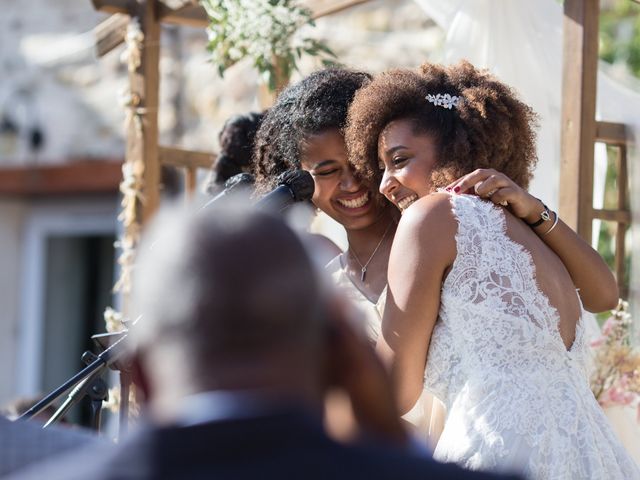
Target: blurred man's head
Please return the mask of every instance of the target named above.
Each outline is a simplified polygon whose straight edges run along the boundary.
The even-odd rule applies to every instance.
[[[321,385],[323,354],[326,326],[323,313],[325,300],[312,264],[296,234],[279,219],[266,214],[224,205],[224,208],[208,208],[197,213],[165,212],[151,225],[145,242],[141,245],[134,285],[134,310],[143,316],[132,329],[131,338],[152,402],[170,403],[185,395],[210,390],[260,389],[301,396],[314,401]]]

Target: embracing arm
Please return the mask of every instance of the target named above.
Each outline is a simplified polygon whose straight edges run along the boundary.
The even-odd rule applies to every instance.
[[[421,199],[405,211],[401,219],[394,239],[389,262],[387,299],[382,322],[382,334],[378,340],[377,350],[390,368],[400,410],[403,415],[412,408],[423,389],[424,372],[431,335],[439,312],[441,286],[446,269],[453,263],[456,254],[455,239],[457,224],[451,211],[449,196],[437,194]]]
[[[560,257],[572,278],[574,284],[578,289],[585,309],[592,312],[600,312],[613,309],[618,303],[619,292],[614,275],[597,251],[595,250],[559,218],[556,227],[547,235],[543,234],[551,227],[544,224],[533,229],[554,252]],[[525,218],[526,223],[531,223],[540,218],[540,214],[544,209],[543,203],[534,198],[538,203],[538,209],[534,208],[534,214]]]
[[[531,228],[563,262],[580,294],[585,309],[592,312],[599,312],[615,308],[618,302],[618,289],[614,275],[597,251],[595,250],[560,219],[551,231],[557,212],[553,212],[550,220]],[[475,193],[497,204],[508,202],[508,207],[514,215],[531,224],[539,220],[544,208],[543,203],[513,182],[509,177],[492,169],[479,169],[459,179],[446,188],[457,189],[456,193]]]

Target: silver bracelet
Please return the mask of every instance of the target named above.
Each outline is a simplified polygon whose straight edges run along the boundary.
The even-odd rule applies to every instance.
[[[552,225],[542,236],[545,236],[549,234],[555,228],[558,223],[559,219],[557,212],[553,212],[555,216],[555,217],[554,221]]]

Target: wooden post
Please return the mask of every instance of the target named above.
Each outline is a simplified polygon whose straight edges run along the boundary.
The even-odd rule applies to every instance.
[[[626,233],[630,223],[630,218],[628,222],[618,222],[616,232],[615,270],[620,294],[621,298],[628,298],[629,290],[629,284],[625,282],[626,264],[625,265],[626,241]],[[627,150],[626,145],[621,145],[616,148],[617,155],[616,160],[618,175],[618,210],[628,211],[629,207],[628,203],[628,187]]]
[[[184,172],[185,186],[185,191],[187,199],[191,197],[194,193],[196,189],[197,185],[197,173],[196,169],[191,167],[187,167]]]
[[[144,37],[140,45],[140,63],[134,68],[131,58],[129,73],[131,119],[128,123],[126,143],[126,163],[142,176],[141,188],[142,202],[136,200],[135,219],[131,224],[125,224],[125,238],[131,242],[129,248],[136,249],[140,227],[148,222],[159,206],[160,174],[160,164],[158,154],[158,126],[159,70],[160,25],[157,16],[157,0],[130,0],[129,5],[130,17],[138,21]],[[121,375],[120,380],[120,437],[126,433],[128,426],[129,396],[131,379],[129,375]],[[122,291],[122,310],[126,317],[129,308],[128,284]],[[130,270],[132,265],[122,266]]]
[[[596,129],[595,117],[598,45],[599,0],[564,0],[563,88],[562,86],[561,164],[559,199],[559,212],[564,221],[578,232],[587,242],[591,243],[593,199],[594,148]]]
[[[127,27],[130,21],[129,15],[120,13],[116,13],[109,17],[94,28],[94,33],[96,40],[96,46],[95,50],[98,57],[102,57],[123,43],[125,38]]]
[[[130,90],[132,95],[138,95],[142,124],[142,134],[136,131],[135,122],[130,125],[127,134],[127,159],[131,155],[140,157],[131,160],[139,160],[141,156],[144,167],[143,179],[144,183],[143,192],[144,201],[140,218],[143,224],[147,222],[158,208],[159,202],[160,166],[158,155],[158,122],[159,70],[160,25],[157,15],[158,0],[139,0],[131,2],[130,9],[131,18],[137,18],[144,36],[141,53],[141,63],[139,67],[129,74]]]

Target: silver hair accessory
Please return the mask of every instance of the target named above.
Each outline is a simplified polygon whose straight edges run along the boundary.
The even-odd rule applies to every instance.
[[[438,94],[434,95],[430,94],[426,95],[425,99],[436,106],[440,106],[444,108],[449,109],[458,105],[460,97],[451,95],[447,93],[445,94]]]

